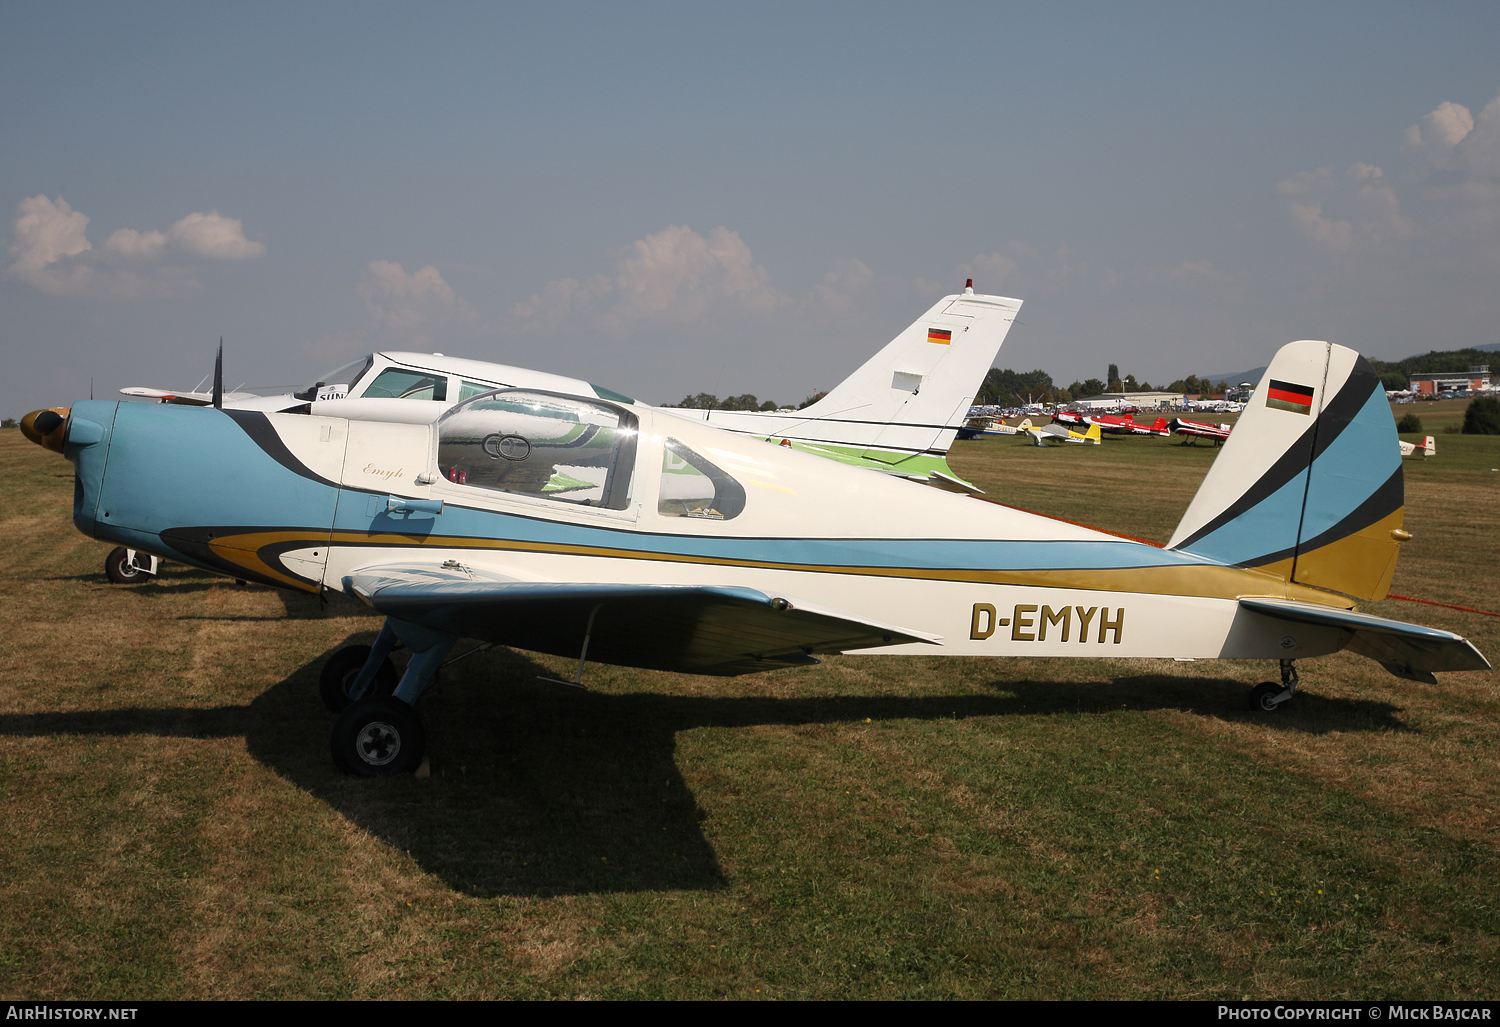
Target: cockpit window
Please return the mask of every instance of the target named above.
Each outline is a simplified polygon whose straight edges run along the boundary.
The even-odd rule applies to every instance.
[[[488,391],[454,408],[438,421],[438,470],[452,483],[522,494],[610,509],[626,509],[636,449],[636,418],[613,407],[576,398],[523,390]]]
[[[460,393],[458,399],[462,401],[484,392],[494,391],[497,386],[493,384],[488,384],[478,383],[466,380],[462,380],[460,386]]]
[[[391,367],[381,372],[363,393],[365,398],[405,398],[427,400],[446,400],[447,376],[437,373],[405,368]]]
[[[664,516],[726,520],[737,516],[745,506],[745,491],[737,481],[721,469],[676,439],[669,438],[664,441],[661,487],[658,503],[658,513]]]
[[[368,355],[334,370],[326,373],[307,385],[304,389],[293,393],[296,398],[306,401],[312,401],[345,397],[353,392],[355,386],[373,364],[373,355]]]

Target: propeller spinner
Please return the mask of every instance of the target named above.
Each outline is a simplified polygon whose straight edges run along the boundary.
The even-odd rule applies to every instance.
[[[25,415],[21,420],[20,425],[23,435],[33,442],[57,453],[63,454],[67,420],[70,412],[70,407],[56,407],[33,411]]]

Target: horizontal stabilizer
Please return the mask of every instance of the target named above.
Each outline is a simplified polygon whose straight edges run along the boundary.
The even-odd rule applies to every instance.
[[[808,655],[915,642],[937,643],[939,636],[876,622],[848,612],[794,598],[776,597],[748,587],[475,580],[459,572],[450,577],[428,570],[380,568],[345,579],[359,596],[382,614],[460,636],[564,656],[578,656],[593,612],[587,656],[593,662],[704,674],[745,674],[806,661]]]
[[[1251,611],[1291,622],[1338,628],[1354,632],[1345,649],[1375,660],[1396,676],[1435,684],[1434,671],[1489,670],[1491,664],[1467,639],[1454,633],[1346,610],[1287,600],[1264,598],[1240,598],[1239,605]]]
[[[927,476],[923,477],[915,475],[905,476],[915,481],[932,486],[944,491],[968,495],[983,495],[984,491],[971,483],[953,475],[934,470],[929,472]]]

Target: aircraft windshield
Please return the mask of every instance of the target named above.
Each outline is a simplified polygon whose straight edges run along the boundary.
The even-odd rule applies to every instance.
[[[502,390],[482,394],[455,407],[438,421],[438,470],[451,482],[498,491],[525,494],[611,509],[626,509],[636,448],[636,418],[615,408],[580,399],[524,390]]]
[[[350,394],[360,379],[373,365],[373,355],[368,355],[321,375],[303,389],[293,393],[296,398],[309,401],[340,398]]]

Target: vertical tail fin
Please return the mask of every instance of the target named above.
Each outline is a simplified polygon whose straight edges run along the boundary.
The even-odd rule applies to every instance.
[[[962,294],[947,295],[820,400],[796,412],[703,411],[702,418],[715,426],[804,444],[850,462],[902,474],[926,475],[930,470],[949,471],[944,458],[968,416],[971,405],[1021,306],[1021,300],[978,294],[967,288]],[[697,416],[689,410],[679,416]]]
[[[1435,455],[1435,440],[1433,436],[1427,435],[1425,439],[1423,450],[1424,456],[1431,456]]]
[[[806,420],[785,432],[795,438],[804,434],[815,440],[862,446],[864,457],[894,464],[916,454],[946,454],[1020,308],[1021,300],[967,292],[945,297],[814,405],[799,412]]]
[[[1396,429],[1379,378],[1368,362],[1353,350],[1324,342],[1298,341],[1283,347],[1276,355],[1168,545],[1230,565],[1262,568],[1291,582],[1365,599],[1384,598],[1393,573],[1403,531],[1404,488]]]

